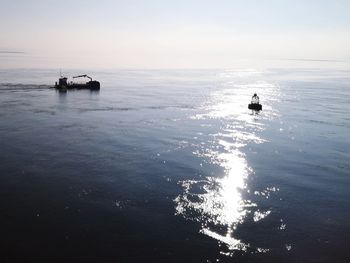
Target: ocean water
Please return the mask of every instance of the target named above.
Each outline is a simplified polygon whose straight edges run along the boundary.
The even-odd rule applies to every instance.
[[[83,90],[61,93],[49,88],[58,78],[55,70],[32,70],[16,69],[0,71],[0,193],[1,257],[10,261],[65,262],[349,262],[350,216],[350,70],[330,69],[285,68],[264,70],[249,69],[233,70],[127,70],[93,71],[87,72],[102,83],[99,93]],[[247,106],[254,91],[258,93],[264,109],[258,113],[248,110]],[[64,72],[71,76],[83,72],[73,71]]]

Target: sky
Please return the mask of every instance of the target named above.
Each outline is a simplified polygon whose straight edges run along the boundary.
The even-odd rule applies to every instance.
[[[231,67],[239,61],[256,61],[263,60],[286,61],[337,61],[350,60],[350,0],[187,0],[50,0],[0,0],[0,67],[26,67],[81,68],[85,67],[98,68],[210,68]]]

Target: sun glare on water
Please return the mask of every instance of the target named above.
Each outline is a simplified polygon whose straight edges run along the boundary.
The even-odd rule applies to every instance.
[[[202,180],[188,180],[179,182],[184,192],[175,199],[176,207],[176,214],[193,221],[199,222],[201,226],[200,233],[207,235],[226,245],[227,249],[231,251],[239,250],[244,252],[251,244],[242,241],[234,234],[238,225],[243,223],[248,213],[253,213],[255,223],[270,215],[270,211],[260,211],[252,201],[244,199],[243,193],[249,191],[246,180],[253,171],[247,162],[246,157],[242,150],[246,145],[254,143],[265,143],[264,139],[259,136],[259,132],[265,129],[264,124],[259,120],[273,118],[276,114],[268,103],[264,104],[264,112],[260,115],[252,114],[247,108],[250,97],[254,92],[258,92],[261,97],[272,99],[276,99],[278,92],[278,86],[263,80],[256,80],[247,83],[247,78],[254,76],[259,77],[262,73],[255,71],[244,71],[240,72],[226,72],[221,75],[223,88],[212,93],[210,99],[203,106],[201,114],[197,114],[193,119],[200,120],[220,120],[223,124],[217,134],[211,134],[212,142],[210,146],[202,146],[195,154],[200,158],[209,158],[210,163],[221,166],[224,171],[224,177],[207,177]],[[257,252],[266,252],[266,249],[256,248]],[[246,83],[242,83],[242,77]]]

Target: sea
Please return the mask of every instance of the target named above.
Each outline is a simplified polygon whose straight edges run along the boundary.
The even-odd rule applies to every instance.
[[[101,82],[101,91],[78,90],[58,91],[52,88],[60,75],[57,69],[0,69],[0,240],[2,262],[268,262],[350,262],[350,68],[318,67],[295,67],[290,68],[264,68],[151,70],[133,69],[98,70],[65,70],[61,73],[69,77],[79,74],[87,74]],[[260,97],[263,111],[257,112],[247,109],[254,92]]]

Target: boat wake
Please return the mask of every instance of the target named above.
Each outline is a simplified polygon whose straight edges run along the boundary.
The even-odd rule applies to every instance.
[[[0,83],[0,90],[7,91],[29,91],[38,90],[42,90],[50,88],[50,86],[48,85],[29,84],[16,83]]]

